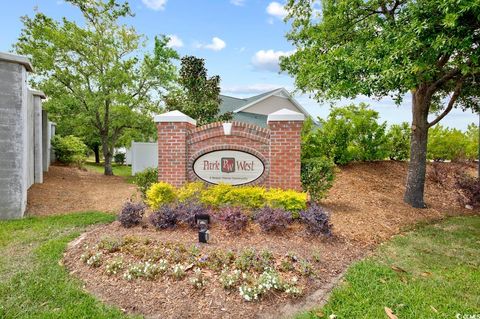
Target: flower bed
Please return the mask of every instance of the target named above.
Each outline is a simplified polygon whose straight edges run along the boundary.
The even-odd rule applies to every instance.
[[[84,251],[80,258],[83,263],[92,268],[96,268],[110,276],[115,276],[126,281],[139,280],[174,280],[179,281],[187,278],[193,289],[201,289],[215,282],[226,290],[237,291],[242,298],[247,301],[253,301],[272,293],[283,293],[294,297],[300,296],[307,281],[315,276],[313,264],[321,262],[321,257],[302,258],[291,252],[281,255],[268,250],[258,251],[252,248],[246,248],[241,250],[203,249],[196,243],[186,247],[183,243],[167,242],[161,242],[147,238],[126,235],[119,237],[103,237],[93,246],[85,246]]]
[[[284,302],[297,302],[321,283],[327,280],[342,267],[344,254],[341,262],[335,260],[333,272],[329,268],[334,248],[325,253],[325,247],[346,246],[332,238],[328,214],[316,203],[307,203],[306,193],[256,187],[234,187],[226,185],[207,187],[199,183],[192,183],[177,189],[165,183],[154,183],[146,193],[146,201],[151,209],[142,203],[126,202],[116,223],[86,240],[71,252],[70,264],[92,280],[95,286],[111,297],[111,289],[105,290],[105,282],[117,286],[143,291],[149,287],[158,294],[162,293],[164,288],[171,294],[195,295],[194,300],[202,305],[214,295],[221,300],[230,300],[224,304],[224,309],[237,308],[241,300],[245,304],[261,304],[235,310],[239,313],[247,311],[244,317],[251,317],[259,309]],[[198,244],[196,216],[209,214],[211,239],[207,244]],[[176,300],[171,307],[186,307],[185,302]],[[154,312],[165,308],[153,305]],[[132,304],[123,298],[120,304]],[[142,297],[140,303],[149,303]],[[142,314],[148,314],[149,310],[142,310]],[[222,317],[217,313],[214,317]]]
[[[302,304],[311,293],[329,283],[354,259],[358,258],[362,253],[357,247],[341,240],[309,235],[304,224],[295,222],[288,225],[288,232],[278,233],[264,232],[256,222],[250,222],[241,232],[233,233],[227,229],[222,221],[214,222],[210,228],[211,238],[209,244],[198,244],[197,231],[182,223],[171,229],[158,230],[145,219],[135,227],[125,228],[118,222],[92,230],[67,251],[64,263],[85,283],[87,289],[101,298],[131,312],[138,312],[144,315],[166,318],[190,317],[207,318],[250,318],[264,312],[275,314],[284,311],[283,306],[290,304],[295,305]]]

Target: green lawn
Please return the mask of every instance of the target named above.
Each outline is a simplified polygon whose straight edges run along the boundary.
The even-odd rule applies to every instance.
[[[131,166],[123,165],[112,163],[112,167],[114,175],[124,177],[129,183],[133,183],[133,176],[131,176]],[[95,162],[87,161],[84,165],[87,170],[100,173],[103,174],[104,170],[103,163],[97,164]]]
[[[66,270],[59,263],[67,243],[84,231],[86,227],[93,224],[111,222],[115,217],[109,214],[94,212],[58,216],[27,218],[26,219],[0,222],[0,318],[126,318],[120,310],[103,304],[81,289],[81,283],[69,276]]]
[[[437,224],[421,227],[404,235],[397,236],[391,241],[381,246],[373,256],[352,266],[347,272],[344,283],[334,290],[328,304],[322,309],[299,315],[296,319],[317,318],[327,318],[334,313],[337,319],[344,318],[387,318],[384,308],[389,307],[399,319],[412,318],[418,319],[425,318],[456,318],[457,314],[464,315],[460,318],[480,317],[480,216],[452,218]]]

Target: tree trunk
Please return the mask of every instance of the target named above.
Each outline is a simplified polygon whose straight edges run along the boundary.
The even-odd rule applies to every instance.
[[[112,157],[113,157],[111,149],[108,147],[108,143],[107,138],[104,138],[102,142],[102,147],[104,159],[104,175],[112,176],[113,175],[112,164]]]
[[[428,85],[420,85],[417,89],[412,92],[412,122],[411,133],[410,160],[408,168],[406,187],[404,198],[405,202],[416,208],[425,208],[424,195],[424,191],[426,172],[427,143],[428,139],[428,116],[431,98],[427,93]]]
[[[101,163],[100,162],[99,145],[97,144],[95,144],[93,148],[94,153],[95,157],[95,163],[97,164]]]

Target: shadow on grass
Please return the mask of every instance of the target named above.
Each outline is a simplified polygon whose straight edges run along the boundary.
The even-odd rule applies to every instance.
[[[65,215],[46,217],[32,217],[20,220],[0,222],[0,318],[129,318],[118,309],[103,304],[92,296],[84,292],[79,281],[70,277],[64,267],[59,264],[67,244],[91,225],[113,221],[115,217],[109,214],[96,212],[88,212]],[[21,258],[15,258],[16,252],[20,252]]]
[[[342,284],[333,291],[329,301],[323,308],[300,314],[295,318],[328,318],[333,314],[338,318],[386,318],[385,307],[391,308],[398,318],[456,318],[457,314],[464,315],[480,315],[480,216],[450,218],[435,224],[423,226],[405,234],[397,236],[379,247],[373,256],[355,264],[349,269]]]

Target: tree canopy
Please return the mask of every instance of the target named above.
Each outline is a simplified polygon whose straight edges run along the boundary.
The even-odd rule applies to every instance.
[[[172,62],[179,57],[175,51],[167,47],[168,38],[163,36],[155,37],[153,52],[145,52],[147,38],[136,33],[135,28],[119,23],[123,19],[133,15],[127,2],[119,3],[114,0],[65,0],[81,11],[83,18],[82,25],[64,18],[60,21],[56,21],[42,13],[37,12],[34,17],[22,17],[24,27],[16,46],[16,52],[29,56],[35,66],[36,73],[33,79],[35,86],[40,88],[48,95],[49,101],[45,104],[51,114],[65,121],[64,127],[71,126],[76,128],[75,133],[92,140],[98,139],[102,146],[102,150],[105,161],[105,174],[112,175],[111,162],[114,148],[120,139],[133,131],[147,132],[155,127],[151,115],[160,111],[160,98],[176,78],[176,69]]]
[[[412,95],[412,124],[410,160],[405,197],[405,201],[415,207],[424,207],[423,195],[425,178],[427,139],[429,127],[435,125],[455,107],[479,109],[478,103],[480,76],[480,2],[475,0],[324,0],[319,4],[316,0],[289,0],[287,7],[292,26],[287,38],[296,48],[295,53],[281,60],[282,69],[294,76],[297,88],[304,92],[311,92],[319,100],[329,99],[352,98],[361,95],[377,98],[392,96],[399,104],[409,91]],[[437,113],[435,119],[429,121],[428,116],[432,111]]]
[[[179,77],[179,86],[176,90],[172,90],[166,97],[167,110],[178,110],[191,117],[196,120],[201,125],[217,121],[230,120],[232,116],[230,113],[223,114],[219,114],[220,98],[220,77],[217,75],[208,77],[204,59],[198,58],[194,56],[186,56],[181,59],[181,65]]]

